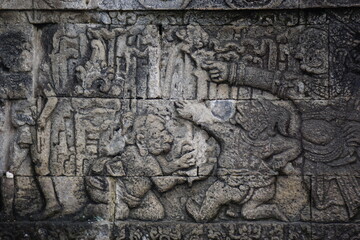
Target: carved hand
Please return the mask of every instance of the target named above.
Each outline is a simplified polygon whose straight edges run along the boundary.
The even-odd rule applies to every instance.
[[[184,154],[179,158],[174,161],[174,162],[179,170],[180,169],[188,168],[195,165],[194,151],[192,151]]]
[[[192,120],[193,116],[192,108],[190,103],[185,101],[178,101],[180,102],[175,102],[175,106],[177,111],[181,117],[190,120]]]
[[[281,168],[285,167],[288,161],[286,159],[282,158],[280,158],[275,156],[270,160],[269,164],[271,168],[272,169],[276,171],[280,170]]]
[[[219,83],[228,80],[229,76],[229,64],[225,62],[215,61],[205,61],[202,65],[201,67],[208,72],[210,77],[213,82]]]

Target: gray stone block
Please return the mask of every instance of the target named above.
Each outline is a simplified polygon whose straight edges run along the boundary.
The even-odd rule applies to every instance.
[[[103,240],[111,239],[111,227],[109,224],[87,223],[75,223],[70,222],[56,223],[45,222],[33,223],[29,223],[26,222],[22,223],[0,223],[0,236],[5,239],[58,239],[62,238],[67,239],[76,239],[80,238],[93,239],[105,239]]]
[[[1,0],[0,3],[0,10],[13,9],[31,9],[33,6],[33,0]]]

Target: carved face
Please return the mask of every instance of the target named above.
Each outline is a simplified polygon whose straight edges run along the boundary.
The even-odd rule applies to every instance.
[[[189,45],[194,49],[200,49],[206,47],[209,43],[209,36],[205,30],[200,26],[189,26],[185,29],[183,29],[176,32],[176,36],[180,39],[185,42]]]
[[[169,152],[171,150],[171,146],[173,142],[173,138],[169,131],[166,129],[165,125],[160,118],[159,118],[149,124],[146,138],[146,143],[148,150],[151,154],[158,155],[160,154]]]
[[[258,138],[260,133],[264,132],[268,127],[269,123],[268,125],[267,117],[265,114],[265,110],[262,105],[258,102],[257,101],[255,102],[238,104],[237,107],[237,112],[235,115],[235,119],[236,123],[240,125],[244,130],[248,131],[249,137],[253,139],[257,139]]]
[[[136,130],[136,134],[137,144],[141,144],[142,148],[146,148],[148,152],[155,155],[159,155],[163,153],[166,153],[170,151],[173,142],[173,138],[169,131],[166,128],[163,119],[155,115],[150,114],[150,115],[145,116],[138,118],[135,122],[134,127]]]
[[[319,29],[311,28],[303,32],[298,40],[297,46],[297,52],[295,56],[296,59],[300,60],[300,68],[301,70],[310,74],[323,74],[327,73],[328,69],[328,63],[327,40],[327,34],[323,31]]]
[[[209,39],[209,37],[207,33],[199,26],[192,26],[188,27],[188,35],[190,36],[192,45],[196,49],[200,49],[208,45]]]

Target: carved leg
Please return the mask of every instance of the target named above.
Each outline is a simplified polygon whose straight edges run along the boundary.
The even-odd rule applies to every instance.
[[[116,211],[115,216],[116,220],[123,220],[128,218],[129,216],[130,210],[128,206],[125,202],[120,199],[120,200],[117,201],[116,206]]]
[[[190,199],[187,201],[186,208],[189,214],[198,222],[206,222],[210,220],[215,217],[222,206],[232,201],[240,203],[246,196],[248,192],[248,187],[241,190],[237,187],[233,187],[229,186],[225,183],[220,181],[216,181],[213,185],[212,184],[206,193],[206,195],[201,207],[197,206],[194,200]]]
[[[40,190],[44,196],[45,204],[44,210],[38,214],[31,216],[31,219],[36,220],[40,220],[49,218],[60,212],[62,209],[62,207],[58,201],[55,190],[54,185],[54,184],[51,177],[38,177],[38,181],[40,186]]]
[[[164,177],[152,177],[152,180],[157,188],[158,191],[161,192],[165,192],[170,190],[176,186],[176,185],[184,183],[187,181],[186,177],[171,176],[168,176]]]
[[[145,196],[140,205],[140,206],[131,210],[130,215],[132,218],[140,220],[148,220],[155,221],[163,219],[165,216],[165,210],[162,204],[155,194],[151,191],[149,191]]]
[[[288,218],[281,212],[276,204],[263,204],[272,199],[275,193],[275,184],[271,184],[271,185],[261,188],[255,190],[253,195],[250,200],[243,205],[242,210],[242,214],[244,218],[251,220],[274,218],[283,221],[288,221]]]

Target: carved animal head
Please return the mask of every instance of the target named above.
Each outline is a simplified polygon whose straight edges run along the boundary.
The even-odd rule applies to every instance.
[[[328,69],[328,57],[327,44],[328,38],[326,32],[320,29],[314,28],[309,28],[302,32],[302,33],[298,40],[297,45],[295,58],[300,59],[300,69],[305,72],[311,74],[323,74],[327,73]]]

